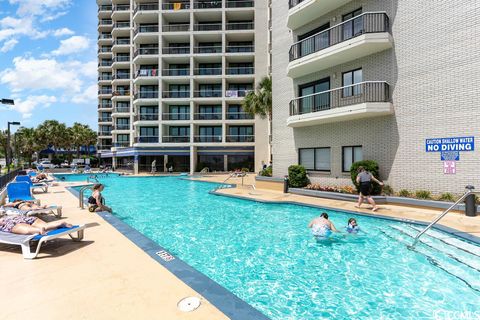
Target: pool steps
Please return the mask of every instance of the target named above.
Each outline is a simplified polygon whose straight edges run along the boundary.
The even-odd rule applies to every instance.
[[[459,259],[459,252],[455,252],[455,255],[445,252],[447,246],[452,246],[447,244],[440,251],[439,246],[435,247],[428,245],[436,239],[429,234],[425,234],[425,238],[422,238],[421,245],[415,247],[414,251],[426,257],[432,264],[458,279],[474,290],[480,292],[480,271],[471,265],[477,265],[465,257],[461,257],[465,261],[469,261],[469,265]],[[417,232],[409,226],[392,226],[388,229],[382,230],[382,233],[388,237],[407,246],[410,246]],[[471,259],[479,259],[474,255],[472,255]],[[448,252],[456,249],[452,247]]]

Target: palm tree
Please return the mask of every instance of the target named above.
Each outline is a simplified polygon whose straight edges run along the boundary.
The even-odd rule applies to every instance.
[[[5,131],[0,130],[0,155],[2,155],[5,157],[6,157],[7,151],[7,132]]]
[[[83,145],[84,141],[85,125],[75,122],[71,128],[70,127],[71,137],[71,142],[72,146],[76,149],[77,157],[78,158],[80,158],[80,147]]]
[[[46,120],[36,128],[37,136],[37,140],[39,145],[43,148],[47,148],[52,146],[56,149],[62,148],[65,142],[64,142],[66,130],[66,125],[55,120]]]
[[[269,160],[271,156],[271,139],[272,117],[272,78],[266,75],[259,83],[255,91],[250,92],[247,94],[242,102],[242,107],[245,112],[253,116],[259,115],[263,120],[268,117],[269,150]]]
[[[20,127],[16,133],[16,149],[18,153],[22,158],[27,160],[30,166],[32,162],[32,156],[39,147],[37,143],[38,139],[36,135],[36,131],[34,128],[30,128]]]

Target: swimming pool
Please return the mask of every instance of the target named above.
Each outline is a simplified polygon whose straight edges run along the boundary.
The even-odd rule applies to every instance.
[[[118,177],[120,175],[116,173],[89,173],[85,174],[81,173],[62,174],[56,173],[52,175],[58,180],[69,182],[80,182],[87,181],[87,179],[93,177],[97,177],[97,179],[102,179],[114,177]],[[90,182],[94,182],[93,180]]]
[[[214,185],[207,183],[188,181],[173,177],[140,178],[130,177],[113,177],[99,180],[107,185],[104,195],[116,216],[195,268],[222,285],[272,319],[345,319],[349,318],[388,319],[426,319],[461,313],[478,316],[480,296],[480,247],[436,230],[424,238],[428,245],[420,244],[415,252],[406,248],[418,226],[405,223],[369,217],[357,216],[357,220],[365,233],[361,235],[341,237],[332,241],[317,244],[306,227],[310,220],[323,211],[327,211],[338,228],[344,226],[351,214],[287,204],[266,204],[208,194]],[[460,246],[463,250],[454,248],[452,244]]]

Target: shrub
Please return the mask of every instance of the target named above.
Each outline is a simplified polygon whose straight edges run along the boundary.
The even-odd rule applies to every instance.
[[[309,182],[309,178],[308,180],[306,169],[303,166],[299,165],[293,165],[289,166],[288,171],[289,185],[292,187],[302,188],[306,186]]]
[[[443,193],[439,196],[438,200],[452,202],[456,201],[456,199],[454,195],[452,193],[446,192],[447,193]]]
[[[261,171],[260,171],[259,175],[262,176],[272,177],[272,167],[268,167],[266,168]]]
[[[250,169],[248,168],[242,168],[241,171],[246,173],[250,172]]]
[[[386,196],[390,196],[394,194],[394,191],[392,187],[388,185],[384,185],[382,191],[383,189],[383,194],[388,195]]]
[[[356,181],[356,180],[358,173],[357,171],[360,166],[364,167],[366,171],[370,172],[375,178],[379,179],[379,167],[377,162],[372,160],[362,160],[364,161],[360,161],[353,163],[350,169],[350,173],[352,181],[352,182],[355,186],[357,190],[358,193],[359,191],[359,186]],[[378,195],[380,194],[382,189],[380,185],[372,181],[372,195]]]
[[[410,197],[411,195],[411,194],[408,190],[404,189],[402,189],[398,192],[398,196],[403,197]]]
[[[415,192],[415,197],[419,199],[431,199],[431,192],[426,190],[419,190]]]

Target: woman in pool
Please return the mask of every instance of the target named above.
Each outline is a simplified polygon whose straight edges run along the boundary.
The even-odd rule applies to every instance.
[[[312,232],[315,238],[320,239],[324,239],[330,237],[333,231],[334,232],[338,232],[333,223],[329,220],[328,219],[328,214],[326,213],[322,213],[321,216],[314,219],[309,223],[308,228],[311,228]]]
[[[56,229],[60,227],[65,227],[69,228],[73,226],[72,225],[63,221],[46,222],[38,218],[34,217],[30,217],[23,215],[16,215],[12,216],[5,216],[0,219],[0,231],[24,235],[35,234],[39,234],[43,235],[48,231]]]
[[[370,172],[366,171],[364,167],[360,166],[358,169],[358,174],[356,180],[356,182],[360,185],[360,189],[358,201],[356,208],[360,208],[365,197],[369,203],[373,206],[371,211],[375,212],[379,209],[370,194],[371,190],[372,180],[382,186],[383,186],[383,182],[376,179]]]
[[[351,217],[348,221],[347,225],[346,230],[348,233],[355,233],[355,234],[359,232],[360,230],[360,228],[357,223],[356,219],[352,218]]]
[[[103,197],[101,193],[104,189],[104,185],[102,184],[95,184],[93,188],[93,192],[91,196],[88,198],[89,210],[91,212],[99,212],[103,211],[112,212],[111,208],[103,204],[104,202]]]

